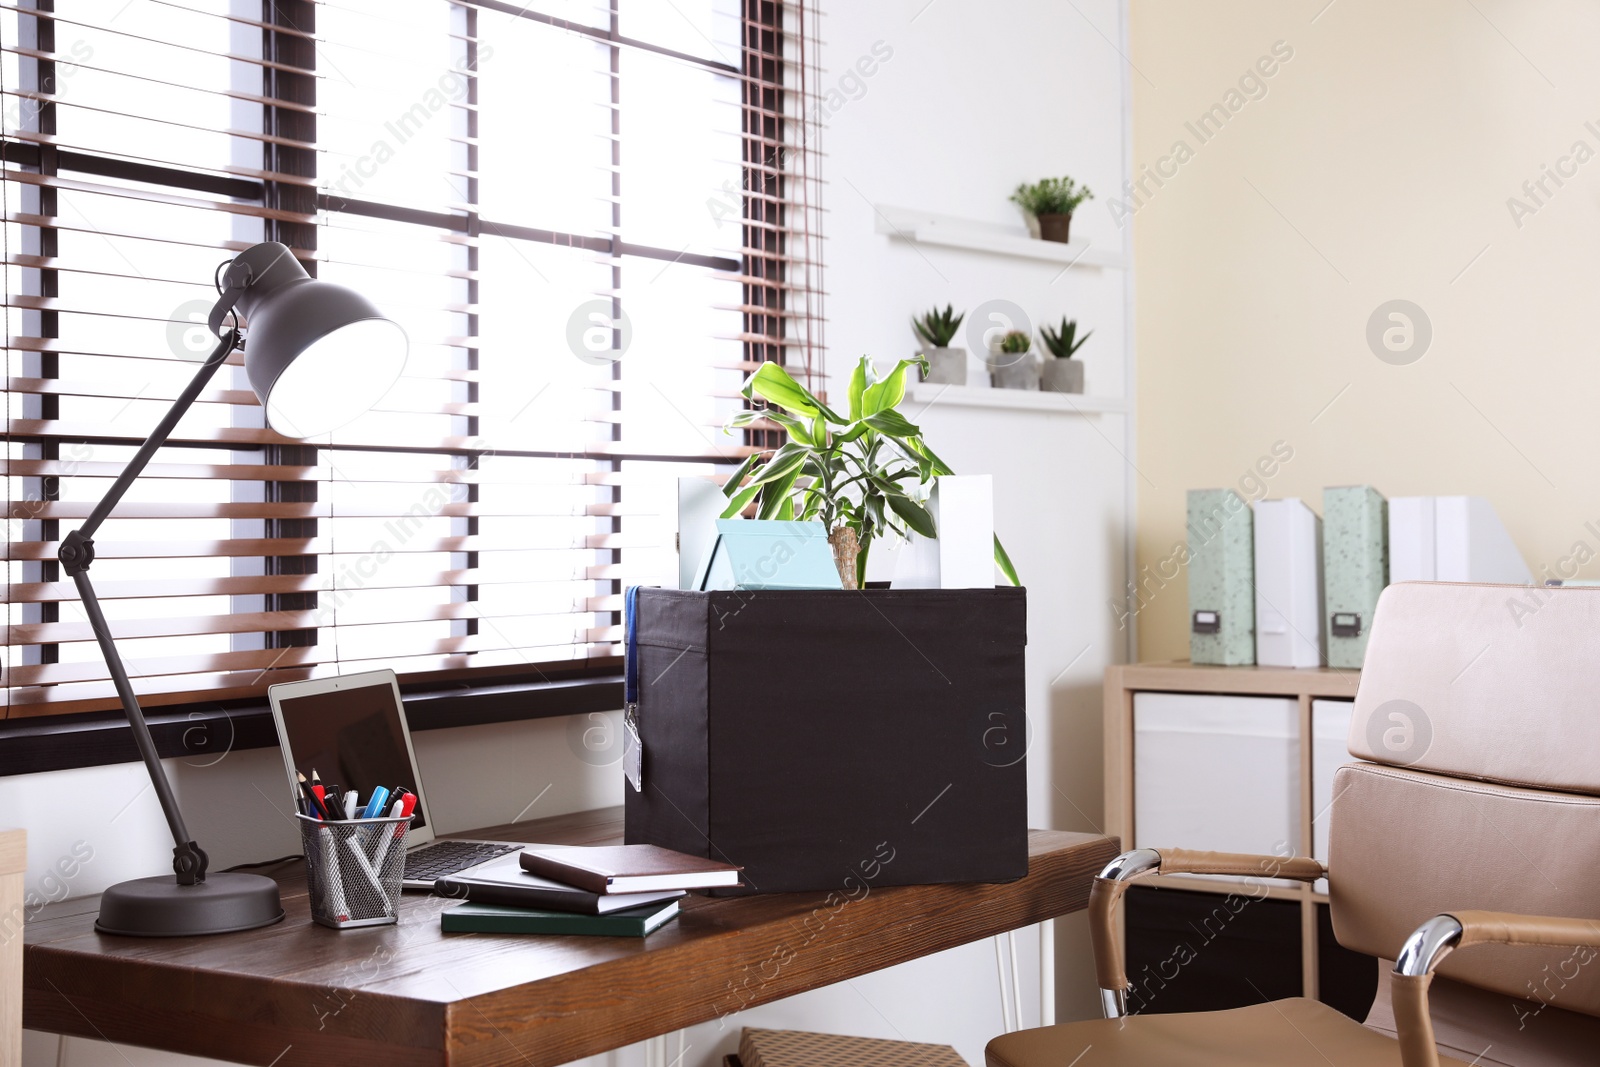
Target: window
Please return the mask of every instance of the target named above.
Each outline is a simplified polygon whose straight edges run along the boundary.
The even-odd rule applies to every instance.
[[[725,435],[744,373],[771,358],[820,383],[819,183],[810,100],[816,32],[795,0],[562,0],[393,3],[389,0],[127,0],[28,0],[0,12],[6,339],[7,636],[4,666],[7,717],[113,710],[116,699],[73,588],[54,561],[58,540],[83,519],[214,343],[204,326],[218,262],[264,239],[286,243],[314,275],[358,288],[404,326],[412,344],[406,375],[374,412],[332,436],[302,443],[267,431],[240,366],[224,369],[97,536],[96,584],[141,698],[148,706],[258,697],[269,683],[388,666],[417,683],[503,682],[615,669],[623,586],[673,581],[676,478],[723,473],[776,430]]]

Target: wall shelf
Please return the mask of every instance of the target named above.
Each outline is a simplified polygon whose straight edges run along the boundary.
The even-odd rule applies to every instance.
[[[946,406],[975,407],[1002,410],[1032,410],[1082,415],[1097,415],[1107,413],[1126,414],[1129,405],[1125,399],[1090,395],[921,383],[908,385],[907,400],[925,407]]]
[[[876,203],[873,207],[875,232],[906,241],[1013,258],[1029,259],[1058,264],[1063,268],[1120,269],[1124,266],[1121,250],[1098,246],[1086,241],[1059,243],[1033,239],[1021,226],[1013,227]]]

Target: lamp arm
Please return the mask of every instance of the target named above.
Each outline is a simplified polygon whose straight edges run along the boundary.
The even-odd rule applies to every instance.
[[[92,541],[93,535],[144,469],[154,454],[167,440],[181,418],[189,409],[234,348],[238,346],[238,331],[231,329],[220,338],[217,346],[200,367],[195,376],[175,400],[165,416],[151,433],[76,533],[83,539]]]
[[[65,571],[73,580],[105,660],[137,746],[174,839],[174,870],[181,885],[204,882],[208,859],[203,849],[191,839],[136,696],[87,572],[94,559],[93,535],[164,442],[237,344],[238,331],[229,330],[80,528],[65,536],[57,556]]]

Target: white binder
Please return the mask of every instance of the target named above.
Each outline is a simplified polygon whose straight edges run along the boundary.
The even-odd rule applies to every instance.
[[[1489,501],[1482,497],[1466,496],[1393,497],[1389,503],[1390,545],[1390,581],[1447,581],[1532,584],[1533,575]]]
[[[892,588],[991,588],[995,587],[993,493],[992,475],[938,476],[928,504],[938,537],[932,540],[913,534],[896,556]]]
[[[1319,667],[1325,662],[1322,623],[1323,618],[1320,575],[1322,542],[1320,518],[1300,499],[1263,500],[1254,504],[1257,665],[1302,668]]]

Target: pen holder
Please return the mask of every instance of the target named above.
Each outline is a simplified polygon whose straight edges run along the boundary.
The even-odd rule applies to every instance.
[[[411,817],[376,818],[326,822],[298,814],[306,866],[312,918],[317,923],[338,929],[396,923],[405,865],[405,845],[411,822]]]

